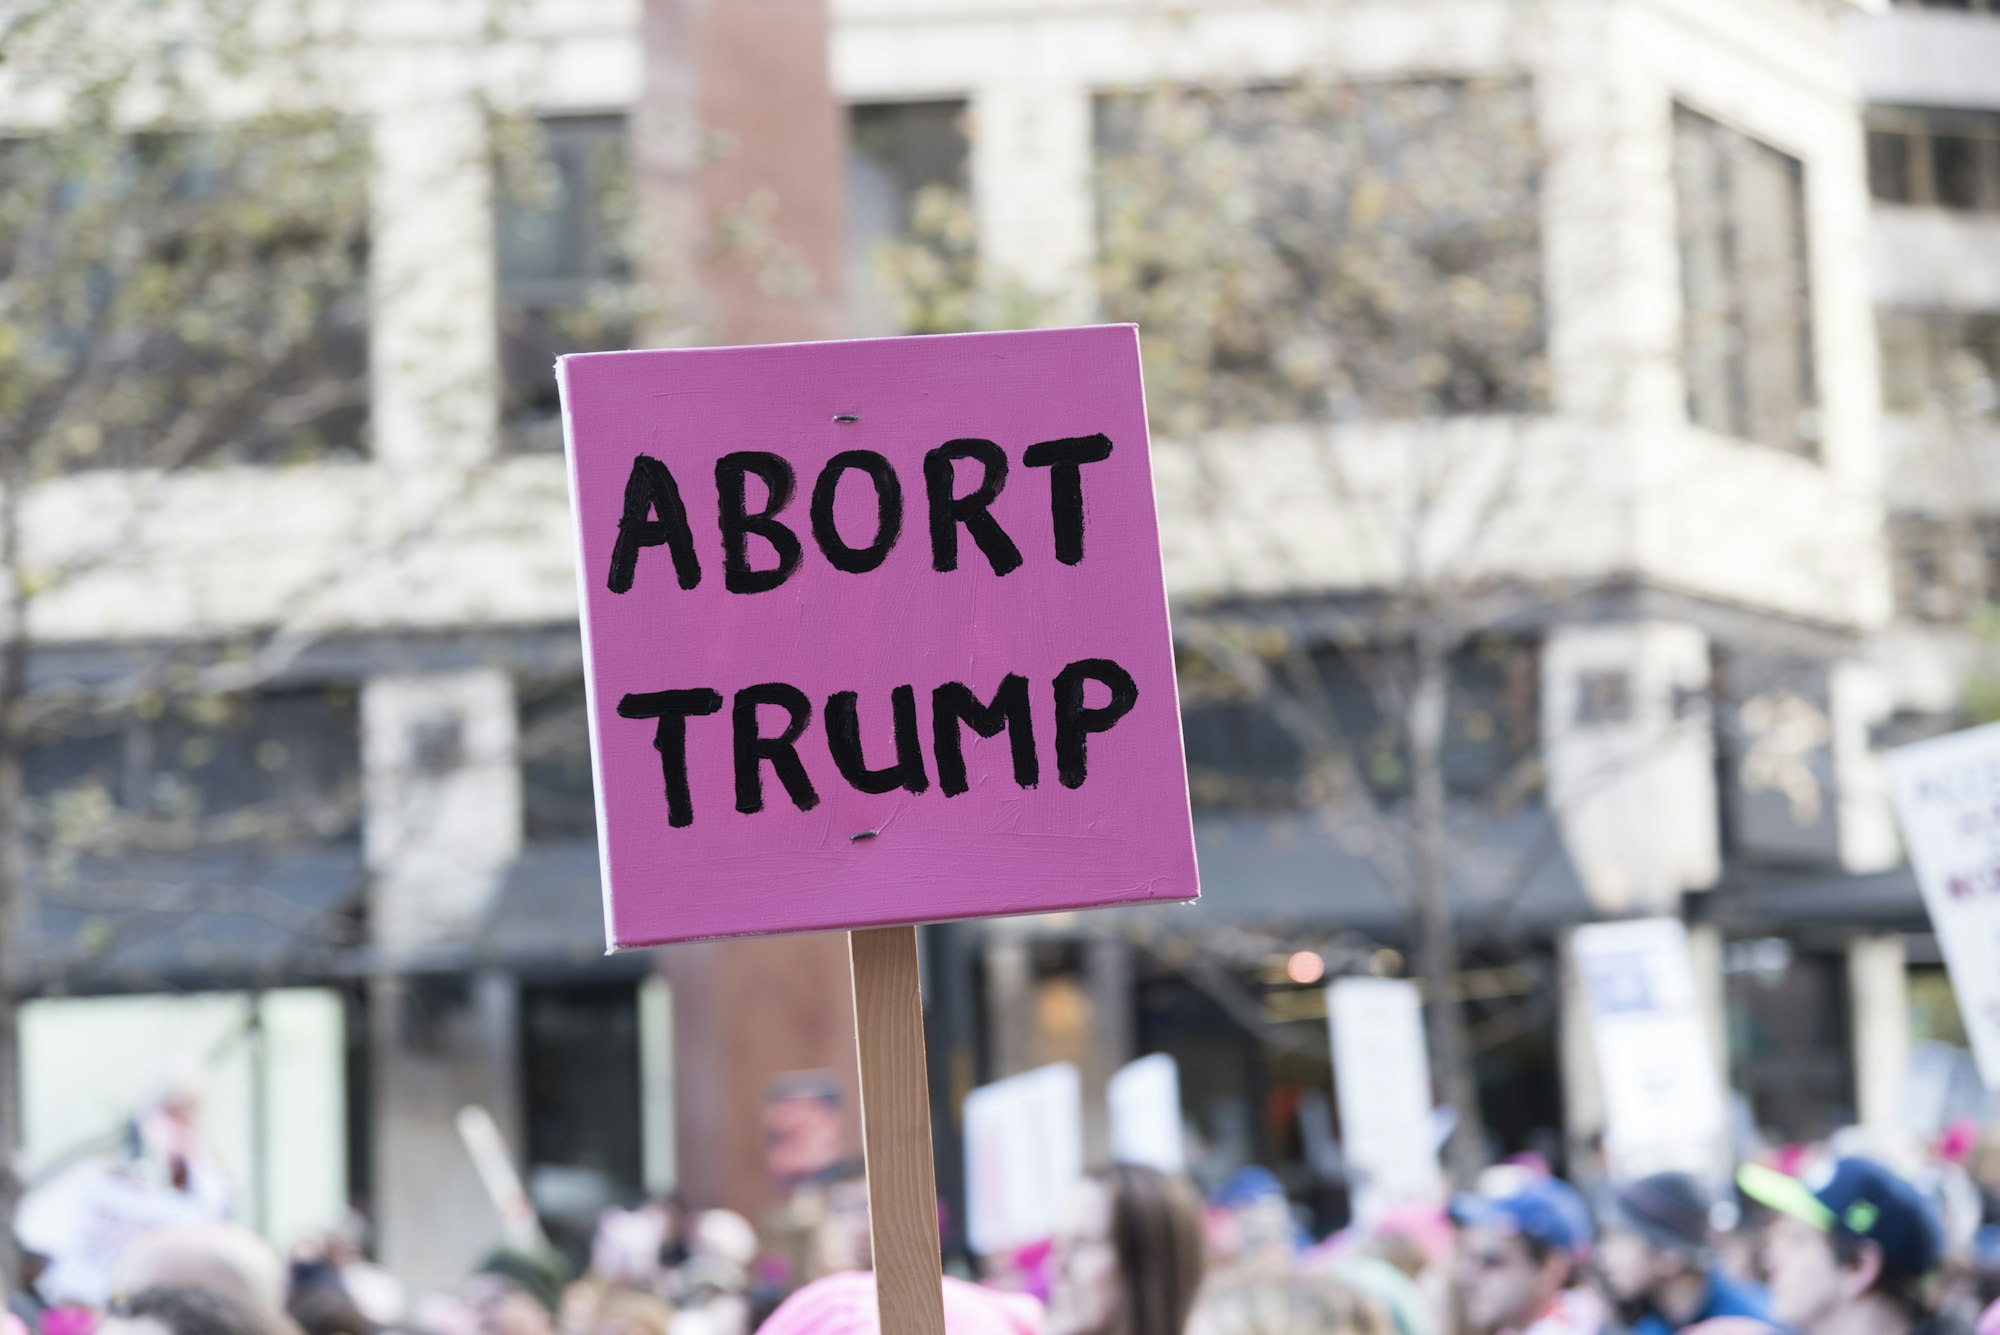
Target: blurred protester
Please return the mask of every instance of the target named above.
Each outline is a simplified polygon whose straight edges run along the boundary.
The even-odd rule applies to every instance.
[[[590,1248],[589,1269],[591,1276],[608,1282],[653,1291],[661,1281],[666,1240],[667,1217],[664,1212],[647,1204],[633,1210],[610,1208],[600,1214]]]
[[[1468,1326],[1489,1335],[1596,1335],[1606,1327],[1606,1314],[1601,1299],[1579,1281],[1593,1239],[1588,1210],[1573,1188],[1553,1177],[1530,1174],[1513,1178],[1510,1193],[1498,1198],[1464,1195],[1453,1200],[1452,1215],[1462,1228],[1461,1261],[1464,1313]]]
[[[1764,1259],[1770,1282],[1772,1318],[1804,1335],[1906,1335],[1930,1323],[1923,1282],[1942,1260],[1942,1230],[1930,1206],[1913,1186],[1882,1165],[1853,1156],[1821,1165],[1814,1186],[1758,1165],[1745,1166],[1738,1183],[1746,1195],[1777,1213],[1766,1233]]]
[[[1077,1184],[1064,1203],[1053,1248],[1048,1335],[1182,1335],[1204,1267],[1201,1205],[1187,1181],[1144,1166],[1120,1165]]]
[[[565,1308],[564,1335],[668,1335],[673,1322],[672,1309],[658,1296],[626,1287],[609,1285],[592,1288],[589,1299],[574,1309]]]
[[[1209,1255],[1221,1270],[1258,1269],[1270,1273],[1282,1273],[1292,1267],[1300,1241],[1287,1194],[1275,1175],[1262,1166],[1252,1165],[1235,1172],[1213,1196],[1212,1207],[1204,1216],[1204,1230]]]
[[[748,1335],[751,1308],[748,1293],[752,1278],[751,1268],[761,1248],[755,1230],[743,1216],[730,1210],[710,1209],[697,1215],[690,1237],[688,1259],[675,1271],[676,1335]]]
[[[173,1290],[194,1289],[217,1295],[249,1311],[267,1331],[293,1332],[296,1328],[285,1312],[288,1272],[275,1250],[264,1240],[240,1225],[215,1223],[180,1226],[149,1233],[130,1246],[120,1260],[113,1283],[113,1300],[153,1289]]]
[[[819,1177],[792,1187],[782,1207],[769,1218],[762,1233],[770,1254],[782,1259],[796,1284],[835,1273],[868,1269],[872,1265],[865,1169],[860,1159],[848,1160]]]
[[[209,1147],[200,1127],[205,1077],[196,1069],[178,1069],[168,1080],[156,1104],[136,1117],[133,1129],[141,1163],[164,1185],[185,1199],[207,1219],[226,1220],[231,1212],[232,1186],[218,1156]]]
[[[100,1335],[271,1335],[272,1329],[257,1311],[226,1292],[192,1286],[160,1285],[139,1289],[114,1301],[98,1331]]]
[[[868,1273],[846,1273],[817,1279],[790,1296],[759,1329],[756,1335],[880,1335],[875,1277]],[[1043,1335],[1044,1325],[1041,1305],[1028,1296],[989,1289],[947,1276],[943,1280],[943,1307],[946,1335]]]
[[[1760,1288],[1726,1274],[1716,1265],[1711,1247],[1710,1198],[1689,1173],[1667,1172],[1645,1177],[1616,1191],[1603,1217],[1595,1260],[1619,1319],[1632,1335],[1672,1335],[1690,1326],[1726,1315],[1768,1322],[1770,1303]]]
[[[1408,1271],[1373,1251],[1371,1243],[1366,1245],[1338,1264],[1331,1273],[1334,1279],[1376,1303],[1393,1327],[1387,1335],[1435,1335],[1436,1323],[1431,1303],[1419,1288],[1415,1278],[1421,1271]],[[1414,1254],[1414,1248],[1405,1242],[1400,1246],[1391,1246],[1392,1252]]]
[[[384,1267],[369,1259],[366,1253],[369,1225],[366,1217],[351,1207],[338,1223],[326,1232],[320,1244],[320,1253],[335,1272],[341,1289],[349,1296],[361,1313],[377,1326],[396,1325],[404,1319],[408,1308],[408,1294],[402,1282]]]
[[[1267,1275],[1251,1274],[1217,1283],[1203,1292],[1188,1320],[1187,1335],[1395,1335],[1391,1319],[1373,1299],[1357,1288],[1327,1277],[1304,1275]]]
[[[473,1315],[478,1335],[555,1335],[568,1273],[567,1265],[556,1253],[501,1249],[490,1254],[463,1286],[463,1296]]]

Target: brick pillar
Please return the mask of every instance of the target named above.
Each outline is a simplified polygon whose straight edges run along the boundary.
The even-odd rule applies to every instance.
[[[797,341],[838,336],[842,331],[845,123],[829,80],[825,0],[761,0],[755,5],[703,0],[647,0],[643,18],[647,85],[633,127],[650,279],[664,300],[659,340],[722,343]],[[688,945],[663,951],[663,970],[672,989],[678,1188],[692,1204],[728,1206],[756,1218],[776,1195],[764,1167],[761,1111],[771,1079],[784,1070],[834,1071],[848,1088],[849,1134],[858,1153],[855,1060],[845,936],[826,934]]]

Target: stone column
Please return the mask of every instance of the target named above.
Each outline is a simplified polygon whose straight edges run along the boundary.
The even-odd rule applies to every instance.
[[[1907,1077],[1909,1052],[1907,962],[1905,946],[1899,933],[1858,936],[1848,943],[1847,956],[1857,1114],[1860,1124],[1873,1130],[1894,1131],[1901,1127],[1902,1096]]]
[[[374,1133],[373,1210],[384,1262],[417,1291],[454,1285],[500,1235],[500,1222],[457,1135],[458,1109],[476,1102],[490,1111],[518,1157],[523,1150],[516,983],[504,973],[466,973],[460,950],[475,936],[521,843],[521,793],[515,755],[516,709],[510,679],[497,668],[434,674],[401,674],[371,678],[363,687],[364,846],[372,879],[370,918],[376,952],[387,968],[369,986]]]

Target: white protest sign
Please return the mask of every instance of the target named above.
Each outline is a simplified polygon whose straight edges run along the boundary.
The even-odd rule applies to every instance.
[[[1606,1149],[1614,1178],[1627,1179],[1667,1170],[1688,1171],[1708,1181],[1720,1174],[1726,1124],[1725,1097],[1701,1006],[1684,926],[1677,919],[1653,918],[1588,925],[1573,933],[1573,951],[1582,986],[1606,1110]]]
[[[517,1249],[530,1250],[548,1246],[533,1205],[520,1180],[503,1136],[490,1112],[479,1104],[462,1107],[456,1117],[457,1129],[482,1184],[501,1219],[509,1244]]]
[[[968,1206],[968,1239],[974,1252],[990,1256],[1052,1237],[1064,1194],[1083,1174],[1083,1127],[1081,1082],[1076,1066],[1059,1062],[975,1089],[966,1099],[963,1118]]]
[[[29,1190],[20,1207],[14,1227],[23,1245],[49,1258],[49,1267],[38,1283],[38,1291],[49,1301],[100,1307],[109,1299],[117,1266],[132,1245],[154,1231],[215,1221],[217,1214],[202,1201],[145,1179],[129,1167],[88,1159]]]
[[[1418,991],[1413,983],[1392,979],[1340,978],[1327,987],[1327,1011],[1341,1122],[1343,1154],[1349,1169],[1356,1218],[1367,1221],[1400,1202],[1437,1199],[1441,1194],[1440,1172],[1432,1138],[1432,1097]]]
[[[1982,1079],[1989,1089],[2000,1088],[2000,724],[1993,724],[1902,747],[1885,756],[1892,796],[1910,859],[1953,984],[1963,1021]]]
[[[1113,1075],[1107,1085],[1107,1108],[1113,1162],[1153,1167],[1167,1173],[1180,1174],[1186,1170],[1177,1063],[1169,1053],[1154,1053],[1127,1064]]]

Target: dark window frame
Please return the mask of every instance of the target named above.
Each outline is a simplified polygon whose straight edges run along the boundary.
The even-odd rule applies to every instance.
[[[1918,9],[1971,14],[2000,14],[2000,0],[1892,0],[1894,7],[1904,9]]]
[[[571,325],[611,288],[636,289],[628,221],[615,215],[615,196],[636,189],[629,114],[615,110],[553,114],[535,118],[534,133],[540,137],[537,168],[550,172],[559,197],[550,208],[522,198],[510,181],[506,156],[496,157],[493,193],[495,334],[499,349],[499,385],[502,449],[512,453],[536,453],[560,448],[559,403],[552,368],[555,357],[568,353],[611,350],[631,345],[635,332],[628,321],[609,314],[601,337],[580,336]],[[538,225],[554,228],[551,263],[539,272],[523,272],[513,266],[536,243],[529,230]],[[603,165],[608,161],[625,174],[622,182]]]
[[[1683,102],[1673,105],[1673,155],[1682,303],[1682,362],[1689,422],[1698,428],[1819,461],[1819,403],[1809,198],[1804,160]],[[1771,228],[1769,188],[1774,184],[1785,193],[1781,227]]]
[[[1956,213],[2000,214],[2000,111],[1903,105],[1879,105],[1868,108],[1865,114],[1870,195],[1878,203],[1940,209]],[[1940,157],[1945,145],[1961,146],[1967,180],[1941,174]]]

